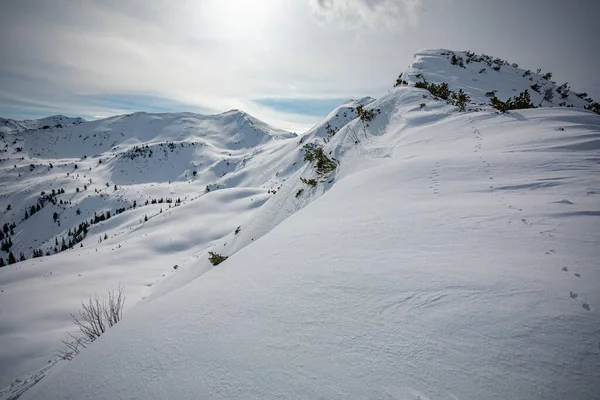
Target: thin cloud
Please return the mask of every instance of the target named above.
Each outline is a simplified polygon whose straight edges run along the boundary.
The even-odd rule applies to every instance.
[[[479,0],[156,0],[3,0],[0,16],[0,115],[8,117],[44,117],[50,112],[87,117],[127,112],[133,109],[219,113],[235,107],[278,127],[301,131],[320,121],[319,113],[326,112],[331,100],[380,96],[390,89],[399,73],[407,67],[416,49],[436,47],[473,50],[495,55],[531,68],[542,67],[555,73],[555,79],[569,82],[575,90],[588,92],[594,98],[600,97],[598,75],[594,66],[599,64],[597,52],[590,52],[592,39],[599,35],[594,19],[598,6],[594,0],[566,3],[555,0],[484,2]],[[545,21],[559,21],[570,29],[561,31]],[[507,40],[497,40],[500,34]]]
[[[400,29],[408,25],[413,26],[417,25],[419,21],[419,15],[423,8],[423,0],[308,0],[315,14],[325,22],[332,23],[349,30],[369,28],[378,30],[383,29],[393,30]]]

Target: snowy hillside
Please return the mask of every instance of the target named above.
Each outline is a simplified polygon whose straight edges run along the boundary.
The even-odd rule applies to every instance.
[[[457,91],[461,89],[470,95],[473,109],[477,106],[488,109],[491,97],[496,96],[503,101],[526,90],[530,93],[532,102],[535,106],[550,107],[570,107],[583,108],[595,102],[586,92],[578,93],[571,91],[567,82],[560,84],[552,80],[552,73],[539,70],[521,69],[517,64],[482,54],[476,54],[472,52],[457,52],[449,50],[423,50],[415,53],[415,60],[411,66],[403,75],[410,84],[425,80],[429,82],[438,83],[447,82],[452,90]],[[544,94],[549,91],[549,100],[544,100]]]
[[[0,116],[0,133],[16,132],[20,132],[32,130],[58,128],[65,127],[69,125],[75,125],[87,122],[81,118],[72,118],[60,115],[56,115],[48,117],[34,120],[18,120],[2,118]]]
[[[600,269],[597,261],[600,255],[600,116],[583,108],[595,103],[572,94],[560,100],[542,101],[542,107],[498,112],[489,105],[491,95],[503,101],[528,90],[535,106],[543,99],[529,87],[552,88],[556,100],[567,92],[539,74],[475,55],[445,50],[420,51],[398,85],[379,99],[365,98],[343,104],[301,137],[277,130],[237,110],[212,116],[140,113],[44,130],[6,133],[0,186],[3,223],[13,223],[12,252],[38,248],[53,255],[26,260],[0,269],[0,385],[11,385],[0,396],[25,399],[188,398],[233,399],[261,398],[484,399],[594,399],[600,397]],[[56,362],[53,354],[73,326],[69,315],[91,294],[103,294],[120,283],[128,296],[124,319],[73,360]],[[448,83],[451,90],[471,97],[466,111],[415,86],[416,82]],[[42,198],[44,206],[21,222],[25,208]],[[208,251],[230,257],[215,268],[208,262]],[[73,248],[53,253],[58,242],[79,237]],[[86,234],[67,232],[92,219]]]

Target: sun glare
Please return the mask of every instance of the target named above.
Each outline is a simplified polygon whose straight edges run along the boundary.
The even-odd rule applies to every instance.
[[[262,0],[208,0],[203,5],[203,18],[211,29],[209,30],[222,38],[239,40],[250,39],[255,39],[269,33],[281,11],[284,1]]]

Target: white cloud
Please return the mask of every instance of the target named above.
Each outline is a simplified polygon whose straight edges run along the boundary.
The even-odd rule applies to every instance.
[[[343,28],[352,30],[356,29],[360,30],[366,27],[377,30],[382,29],[394,30],[403,28],[408,25],[413,26],[417,25],[419,21],[419,14],[423,7],[423,0],[308,0],[308,1],[316,15],[325,21],[330,23],[334,23]]]

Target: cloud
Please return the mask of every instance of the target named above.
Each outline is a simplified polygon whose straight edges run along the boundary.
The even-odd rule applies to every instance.
[[[545,0],[492,2],[472,0],[132,0],[3,0],[0,15],[0,115],[10,117],[40,117],[57,113],[87,117],[127,112],[134,110],[215,113],[237,108],[278,127],[301,131],[320,121],[323,114],[349,98],[378,97],[390,89],[396,77],[411,62],[413,53],[420,48],[440,47],[485,52],[534,68],[540,67],[555,72],[556,79],[569,81],[573,88],[597,96],[599,84],[596,69],[598,54],[589,50],[599,29],[590,10],[595,0],[566,3],[553,0],[547,6]],[[573,29],[559,30],[547,20],[558,20]],[[507,40],[496,40],[500,32]]]
[[[382,29],[393,30],[400,29],[408,25],[413,26],[417,25],[419,21],[419,15],[423,7],[423,0],[308,0],[315,14],[324,21],[328,23],[333,23],[343,28],[350,30],[368,28],[378,30]]]

